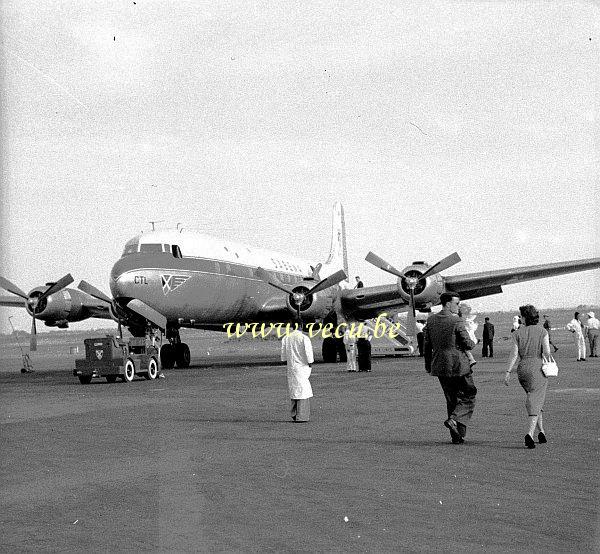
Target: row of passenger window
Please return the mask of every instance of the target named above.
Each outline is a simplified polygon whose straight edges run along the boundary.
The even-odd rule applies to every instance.
[[[271,259],[272,263],[274,264],[276,268],[301,273],[301,269],[297,266],[294,264],[289,263],[285,261],[272,258]]]
[[[202,259],[194,259],[194,268],[196,271],[241,277],[252,278],[256,278],[255,271],[253,268],[241,265]],[[278,272],[274,274],[281,282],[290,284],[298,282],[298,276],[291,275]]]
[[[224,262],[220,262],[208,260],[196,259],[195,264],[198,271],[236,276],[239,277],[255,277],[254,270],[250,267]],[[174,245],[154,243],[141,243],[131,241],[126,244],[123,256],[139,252],[148,254],[159,253],[168,253],[177,258],[183,258],[182,253],[178,245]],[[271,259],[275,266],[279,268],[284,268],[290,271],[301,273],[301,269],[294,265],[279,260]],[[284,283],[292,284],[298,281],[298,277],[277,271],[274,275]]]

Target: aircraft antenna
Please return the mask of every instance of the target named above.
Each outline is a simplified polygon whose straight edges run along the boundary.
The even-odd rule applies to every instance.
[[[149,221],[149,222],[152,226],[152,231],[156,230],[155,229],[155,224],[158,223],[164,222],[164,220],[156,220],[154,221]]]

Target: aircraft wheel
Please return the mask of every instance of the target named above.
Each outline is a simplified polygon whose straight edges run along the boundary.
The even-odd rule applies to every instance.
[[[177,346],[176,353],[176,362],[178,368],[185,368],[189,367],[191,358],[190,354],[190,350],[187,344],[181,343]]]
[[[83,375],[78,377],[81,384],[90,384],[92,380],[92,375],[88,375],[84,376]]]
[[[336,343],[334,338],[328,337],[323,340],[322,347],[322,355],[324,363],[335,363],[337,360],[337,348]]]
[[[106,381],[109,383],[115,383],[117,379],[117,375],[107,375],[106,377]]]
[[[153,357],[151,357],[148,362],[148,370],[146,374],[145,375],[147,379],[152,380],[156,379],[156,378],[158,374],[158,365],[157,360]]]
[[[134,377],[135,373],[135,366],[133,360],[132,360],[128,358],[126,361],[124,369],[123,380],[128,383],[132,381]]]
[[[160,359],[162,368],[166,369],[170,369],[174,367],[175,361],[175,352],[173,346],[169,343],[162,345],[160,349],[159,354]]]

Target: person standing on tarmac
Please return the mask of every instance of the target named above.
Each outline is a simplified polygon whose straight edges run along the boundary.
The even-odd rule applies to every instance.
[[[558,347],[552,342],[551,330],[552,330],[550,321],[548,315],[544,315],[544,321],[543,325],[544,329],[546,329],[549,339],[549,344],[554,348],[554,352],[558,351]]]
[[[483,328],[483,336],[482,357],[488,357],[493,358],[493,341],[495,332],[494,325],[490,321],[489,317],[485,317],[485,322]]]
[[[576,311],[574,314],[574,318],[567,325],[567,329],[573,333],[574,341],[578,352],[578,356],[577,361],[586,361],[586,350],[584,330],[584,325],[580,318],[580,313]]]
[[[347,372],[354,372],[358,371],[357,362],[357,355],[356,338],[354,333],[348,326],[344,333],[343,341],[346,349],[347,361]]]
[[[589,357],[598,357],[598,352],[600,345],[599,334],[600,336],[600,322],[595,316],[594,312],[588,312],[587,314],[588,318],[587,323],[587,330],[590,349]]]
[[[312,369],[311,365],[314,361],[313,349],[309,337],[302,332],[302,322],[298,321],[295,330],[283,337],[281,348],[281,361],[287,362],[287,374],[288,390],[291,401],[291,418],[296,423],[308,422],[310,418],[310,398],[314,396],[309,379]]]
[[[357,353],[358,371],[371,372],[371,342],[373,334],[369,327],[364,326],[364,327],[357,341]]]

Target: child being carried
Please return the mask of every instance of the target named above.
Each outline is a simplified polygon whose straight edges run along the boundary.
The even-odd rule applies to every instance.
[[[479,325],[475,322],[476,314],[471,315],[471,307],[466,304],[461,304],[460,306],[458,315],[465,321],[465,326],[471,340],[476,344],[479,342],[475,335],[475,332]],[[467,350],[465,353],[468,359],[471,368],[477,363],[471,351]]]

